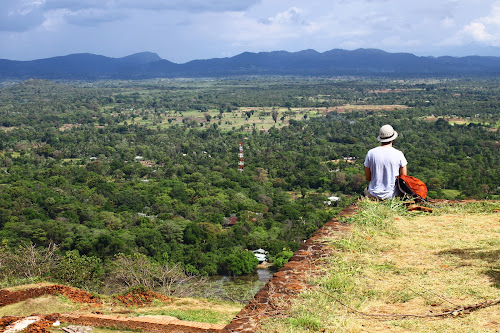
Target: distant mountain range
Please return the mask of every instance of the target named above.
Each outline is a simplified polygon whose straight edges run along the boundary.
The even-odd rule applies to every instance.
[[[246,52],[233,57],[191,61],[183,64],[177,64],[161,58],[156,53],[144,52],[120,58],[114,58],[91,54],[75,54],[31,61],[19,61],[0,59],[0,80],[37,78],[44,79],[81,79],[86,80],[119,79],[173,78],[184,77],[214,77],[264,75],[329,76],[344,75],[408,75],[412,76],[431,75],[500,75],[500,57],[482,56],[452,57],[448,56],[438,57],[422,57],[407,53],[390,53],[376,49],[359,49],[351,51],[339,49],[335,49],[321,53],[313,50],[294,52],[278,51],[254,53]]]

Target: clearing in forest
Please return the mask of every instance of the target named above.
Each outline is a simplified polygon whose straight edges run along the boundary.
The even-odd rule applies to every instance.
[[[341,113],[357,111],[391,111],[398,110],[407,109],[410,107],[403,105],[366,105],[360,104],[362,105],[355,104],[357,105],[345,104],[347,105],[342,105],[329,108],[330,111],[333,111]]]
[[[136,124],[153,127],[168,127],[175,124],[184,124],[191,127],[211,127],[215,124],[222,130],[237,130],[250,131],[254,130],[262,131],[266,131],[273,127],[280,128],[288,125],[291,120],[301,120],[319,117],[323,117],[332,112],[338,113],[342,113],[358,111],[392,111],[396,110],[407,109],[408,107],[404,105],[362,105],[346,104],[332,107],[240,107],[229,112],[221,112],[215,109],[211,109],[203,111],[198,110],[180,111],[169,111],[158,117],[152,116],[151,111],[146,111],[143,116],[135,116],[127,120],[127,123]]]

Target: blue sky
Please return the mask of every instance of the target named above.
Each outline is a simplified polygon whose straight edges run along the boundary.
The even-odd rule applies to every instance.
[[[394,0],[168,0],[0,0],[0,59],[29,60],[85,52],[114,57],[120,57],[143,51],[155,52],[163,58],[178,63],[183,63],[191,60],[233,56],[246,51],[255,52],[279,50],[294,51],[313,49],[322,52],[333,49],[377,48],[390,52],[406,52],[428,56],[500,55],[500,1],[486,0],[422,0],[416,1]]]

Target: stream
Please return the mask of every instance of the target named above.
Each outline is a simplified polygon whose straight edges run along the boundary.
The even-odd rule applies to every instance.
[[[250,274],[242,276],[212,276],[207,278],[207,283],[197,286],[195,294],[198,296],[206,298],[217,298],[247,304],[254,296],[270,279],[274,273],[267,268],[256,268],[253,274]]]

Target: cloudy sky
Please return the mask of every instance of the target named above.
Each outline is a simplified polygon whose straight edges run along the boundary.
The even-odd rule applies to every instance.
[[[322,52],[333,49],[377,48],[391,52],[408,52],[426,56],[500,55],[500,1],[491,0],[253,0],[0,0],[0,59],[29,60],[85,52],[114,57],[120,57],[143,51],[155,52],[163,58],[178,63],[199,59],[233,56],[246,51],[254,52],[280,50],[293,51],[312,49]]]

